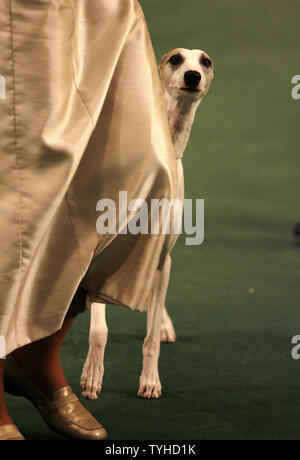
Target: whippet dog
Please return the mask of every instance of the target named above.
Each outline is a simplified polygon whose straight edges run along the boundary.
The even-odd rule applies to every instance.
[[[214,73],[212,61],[205,51],[178,48],[163,56],[161,63],[158,68],[162,84],[164,100],[167,112],[170,130],[178,165],[178,185],[177,196],[183,203],[184,197],[184,178],[182,160],[183,153],[189,139],[197,108],[209,89]],[[162,268],[157,271],[149,301],[147,316],[147,333],[143,347],[143,365],[138,392],[138,396],[149,399],[161,397],[162,391],[158,369],[158,363],[160,351],[160,342],[175,342],[176,336],[172,321],[165,306],[165,301],[169,280],[171,264],[171,259],[169,254]],[[91,318],[88,355],[84,365],[81,380],[82,394],[89,399],[96,400],[101,390],[104,371],[104,354],[107,341],[108,331],[105,315],[106,305],[101,303],[91,303]]]

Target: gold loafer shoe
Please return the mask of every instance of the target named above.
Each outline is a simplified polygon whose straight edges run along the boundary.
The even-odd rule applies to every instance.
[[[63,388],[53,393],[53,400],[49,399],[26,374],[18,364],[12,355],[6,358],[4,381],[5,391],[16,396],[23,396],[30,400],[39,411],[46,424],[57,433],[65,437],[78,440],[102,440],[107,437],[107,433],[105,429],[90,413],[80,402],[69,386]]]
[[[8,424],[0,427],[0,441],[3,440],[14,441],[21,440],[25,440],[24,438],[18,429],[14,424]]]

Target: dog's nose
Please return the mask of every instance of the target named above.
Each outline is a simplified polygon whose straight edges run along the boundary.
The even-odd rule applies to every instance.
[[[201,75],[199,72],[195,71],[187,71],[184,76],[185,84],[186,84],[188,88],[195,89],[196,89],[201,80]]]

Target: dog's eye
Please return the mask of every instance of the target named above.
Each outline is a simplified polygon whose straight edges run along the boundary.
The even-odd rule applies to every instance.
[[[182,58],[181,54],[178,54],[174,55],[170,58],[168,62],[172,65],[175,66],[176,66],[182,63],[183,61],[183,56]]]
[[[212,63],[210,59],[203,57],[201,59],[201,64],[205,66],[207,68],[211,67],[212,65]]]

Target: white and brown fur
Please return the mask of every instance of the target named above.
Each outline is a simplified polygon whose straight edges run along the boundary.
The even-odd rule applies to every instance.
[[[172,139],[178,164],[178,183],[177,198],[184,200],[184,178],[181,158],[186,147],[194,120],[197,108],[208,91],[214,75],[212,61],[204,51],[178,48],[164,55],[159,66],[159,71]],[[165,300],[170,277],[171,259],[168,255],[161,270],[157,270],[153,287],[148,306],[147,319],[147,333],[143,347],[143,367],[141,375],[138,396],[145,398],[160,398],[162,391],[158,369],[158,364],[160,349],[160,342],[173,342],[177,339],[174,328],[165,306]],[[84,366],[81,378],[81,384],[84,396],[92,400],[96,399],[101,390],[104,371],[104,354],[108,333],[105,315],[106,304],[94,303],[91,306],[91,319],[88,355]]]

